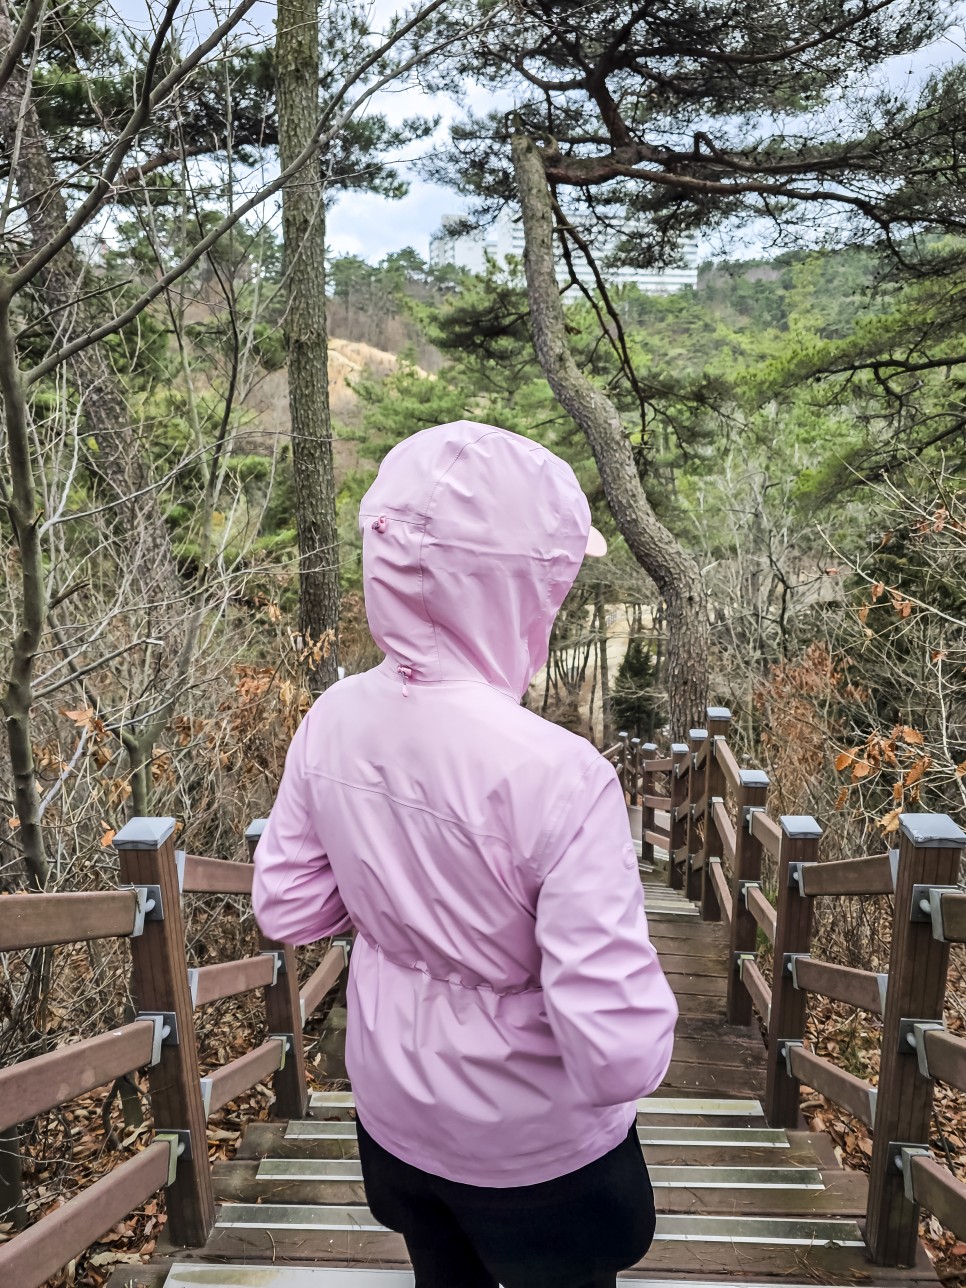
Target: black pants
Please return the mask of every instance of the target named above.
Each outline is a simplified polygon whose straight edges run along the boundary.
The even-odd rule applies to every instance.
[[[358,1123],[359,1150],[368,1204],[377,1222],[403,1235],[414,1267],[416,1288],[587,1288],[614,1288],[617,1272],[636,1263],[648,1250],[656,1228],[653,1195],[635,1126],[622,1143],[601,1158],[576,1171],[544,1183],[500,1189],[470,1186],[435,1177],[400,1160],[377,1144]]]

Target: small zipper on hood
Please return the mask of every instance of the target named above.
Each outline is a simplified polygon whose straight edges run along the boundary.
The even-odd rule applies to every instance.
[[[398,664],[396,668],[396,673],[402,677],[402,693],[403,697],[408,697],[409,692],[408,687],[408,682],[411,678],[412,674],[412,666],[409,664]]]

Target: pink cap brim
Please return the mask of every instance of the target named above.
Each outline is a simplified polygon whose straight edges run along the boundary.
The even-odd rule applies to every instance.
[[[596,528],[592,526],[589,532],[585,554],[592,557],[601,557],[606,555],[608,548],[606,539]]]

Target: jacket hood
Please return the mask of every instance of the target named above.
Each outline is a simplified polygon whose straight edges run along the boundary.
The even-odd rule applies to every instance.
[[[394,447],[385,458],[360,507],[366,611],[372,635],[391,663],[415,683],[479,679],[518,699],[547,659],[552,623],[581,566],[591,525],[589,505],[570,466],[545,447],[510,431],[468,421],[460,421],[421,431]]]

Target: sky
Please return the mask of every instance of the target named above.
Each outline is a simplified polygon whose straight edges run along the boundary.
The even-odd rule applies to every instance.
[[[372,110],[384,113],[393,123],[414,115],[441,117],[436,134],[395,159],[399,171],[409,183],[408,195],[396,202],[374,194],[344,193],[329,213],[327,235],[332,254],[355,254],[374,263],[393,251],[411,247],[425,257],[428,253],[430,236],[440,227],[443,215],[465,211],[468,203],[452,190],[425,182],[415,172],[412,163],[418,155],[443,144],[450,125],[467,110],[481,112],[492,106],[492,100],[483,87],[469,82],[462,89],[459,104],[446,95],[428,95],[419,86],[385,92],[372,102]],[[964,58],[966,39],[963,26],[956,26],[940,40],[910,56],[890,60],[882,67],[882,78],[898,92],[906,85],[922,82],[932,71]],[[148,14],[159,10],[158,0],[114,0],[119,21],[140,30],[151,24]],[[271,0],[260,0],[248,18],[254,39],[273,39],[275,7]],[[223,0],[184,0],[183,10],[192,13],[199,29],[210,29],[213,4],[224,13]],[[369,7],[376,25],[404,7],[396,0],[372,0]]]

